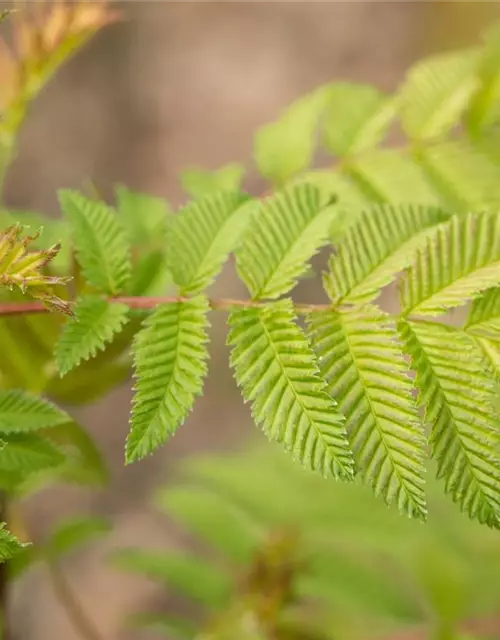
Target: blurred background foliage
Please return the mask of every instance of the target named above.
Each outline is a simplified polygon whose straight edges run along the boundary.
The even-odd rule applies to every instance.
[[[123,457],[130,393],[129,369],[121,344],[116,345],[116,362],[104,370],[98,361],[82,372],[100,382],[98,395],[76,373],[57,385],[48,364],[50,343],[33,346],[10,338],[26,324],[42,326],[44,336],[58,331],[57,320],[25,318],[0,320],[0,344],[11,375],[0,384],[45,390],[69,407],[97,440],[112,473],[109,486],[99,491],[73,486],[50,488],[22,504],[29,536],[38,542],[34,550],[57,559],[104,638],[192,637],[206,623],[204,638],[314,640],[333,638],[416,638],[500,637],[500,548],[497,535],[466,521],[435,495],[430,525],[411,523],[386,510],[360,487],[334,486],[303,473],[271,447],[244,455],[230,452],[198,461],[191,453],[246,448],[251,424],[228,372],[222,322],[213,326],[211,373],[202,402],[179,435],[156,458],[124,469]],[[331,80],[363,81],[392,91],[407,67],[425,53],[477,42],[482,28],[500,15],[498,2],[420,2],[181,3],[165,2],[80,3],[80,18],[70,21],[61,3],[48,24],[37,18],[38,4],[18,2],[14,20],[0,26],[5,40],[0,50],[1,102],[8,115],[2,126],[2,171],[13,160],[5,177],[3,215],[38,224],[41,214],[57,217],[56,188],[86,186],[119,203],[133,226],[142,207],[119,183],[177,205],[201,185],[195,167],[214,168],[251,157],[253,133],[303,93]],[[11,604],[18,640],[78,637],[48,585],[47,569],[37,565],[19,579]],[[229,268],[217,284],[229,297],[243,294]],[[122,625],[125,614],[142,610],[141,630]],[[250,173],[244,184],[253,194],[262,191],[262,178]],[[65,49],[86,45],[59,69]],[[96,519],[81,524],[64,518],[91,512]],[[74,545],[90,531],[97,539],[80,550]],[[312,301],[320,291],[316,281],[303,282]],[[22,27],[27,10],[42,30]],[[82,450],[98,456],[82,434]],[[11,51],[20,52],[25,63],[15,65]],[[153,506],[149,497],[167,482]],[[72,256],[62,253],[58,259],[66,265]],[[14,135],[25,116],[18,140]],[[22,558],[14,569],[22,573]],[[176,461],[187,456],[186,467]],[[53,242],[46,234],[39,242]]]

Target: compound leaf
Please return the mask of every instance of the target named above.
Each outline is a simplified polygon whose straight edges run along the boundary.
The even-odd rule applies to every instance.
[[[206,362],[208,355],[206,344],[208,340],[206,329],[208,325],[207,315],[210,305],[205,297],[199,296],[188,301],[161,305],[144,323],[144,327],[136,336],[133,348],[137,381],[131,417],[131,430],[127,440],[126,455],[128,463],[152,453],[172,435],[191,411],[196,397],[201,394],[207,369]]]
[[[352,475],[352,456],[347,442],[343,416],[327,393],[318,371],[314,356],[303,333],[295,323],[292,301],[284,300],[262,308],[241,309],[232,311],[229,318],[230,331],[227,343],[231,345],[231,365],[246,402],[252,402],[252,413],[256,422],[262,425],[269,438],[282,443],[289,452],[307,468],[335,478],[350,479]]]

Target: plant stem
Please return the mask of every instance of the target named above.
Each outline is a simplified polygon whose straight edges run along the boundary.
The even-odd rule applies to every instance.
[[[190,298],[182,296],[166,296],[164,297],[117,297],[108,299],[110,302],[126,304],[131,308],[138,309],[153,309],[161,304],[184,302],[188,302]],[[25,302],[6,302],[0,304],[0,316],[6,316],[45,313],[49,311],[42,302],[36,301],[27,301]],[[268,305],[268,302],[249,300],[221,299],[211,299],[209,302],[212,309],[227,311],[233,308],[260,308]],[[302,315],[314,312],[331,309],[331,305],[327,304],[294,304],[295,313]]]
[[[49,559],[47,564],[55,595],[66,612],[75,629],[84,640],[105,640],[86,614],[56,562]]]

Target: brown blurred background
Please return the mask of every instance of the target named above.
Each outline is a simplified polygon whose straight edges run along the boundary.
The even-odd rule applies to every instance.
[[[275,118],[291,101],[322,83],[340,79],[372,83],[389,92],[396,87],[408,65],[427,52],[477,40],[480,29],[500,10],[498,2],[401,2],[117,2],[126,20],[105,29],[57,75],[35,103],[22,135],[20,155],[7,178],[6,204],[11,207],[57,215],[56,188],[79,187],[89,178],[109,197],[116,182],[167,198],[175,206],[182,201],[178,172],[192,164],[214,169],[229,161],[249,162],[252,151],[252,136],[257,127]],[[130,395],[129,386],[117,390],[102,403],[78,412],[81,420],[96,437],[111,465],[113,480],[110,489],[98,494],[67,488],[47,491],[29,504],[28,515],[34,537],[43,536],[57,518],[84,510],[112,517],[115,528],[107,543],[85,551],[64,568],[106,639],[141,638],[120,630],[120,618],[132,609],[161,602],[152,585],[118,574],[104,565],[106,551],[119,545],[163,546],[182,543],[181,536],[147,504],[155,487],[172,477],[178,460],[190,452],[235,446],[251,433],[248,415],[240,400],[228,370],[222,320],[214,319],[211,365],[205,394],[189,421],[158,455],[125,469],[123,459]],[[77,637],[55,601],[43,573],[34,573],[18,585],[13,604],[19,640],[73,639]],[[228,296],[245,295],[229,270],[214,286]],[[250,175],[245,186],[255,193],[262,187],[257,175]]]

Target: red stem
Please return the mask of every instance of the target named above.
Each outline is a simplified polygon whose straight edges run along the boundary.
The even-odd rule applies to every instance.
[[[182,296],[167,296],[163,297],[117,297],[108,299],[111,302],[127,304],[130,308],[141,309],[153,309],[161,304],[181,302],[188,302],[190,298]],[[49,311],[42,302],[36,301],[9,302],[0,303],[0,316],[8,316],[24,314],[38,314],[45,313]],[[215,310],[229,310],[232,308],[257,308],[265,306],[267,303],[260,301],[227,299],[209,300],[211,308]],[[295,304],[294,308],[297,314],[304,314],[328,309],[332,307],[327,304]]]

